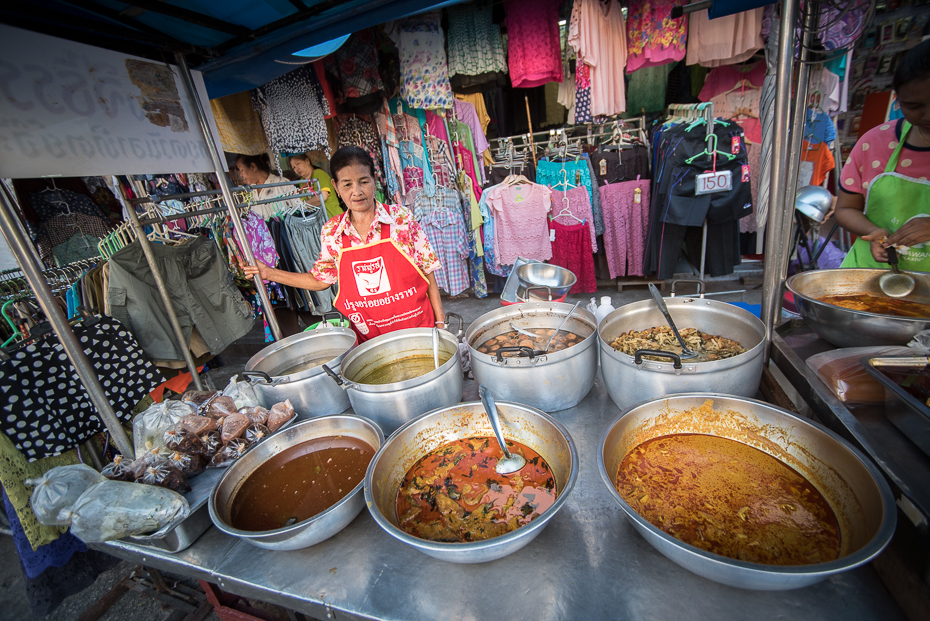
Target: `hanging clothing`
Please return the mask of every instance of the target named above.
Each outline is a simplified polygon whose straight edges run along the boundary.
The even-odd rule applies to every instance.
[[[589,230],[586,226],[580,224],[566,225],[550,220],[549,225],[552,250],[552,257],[549,263],[570,270],[576,277],[576,282],[568,292],[572,294],[589,293],[596,293],[597,285],[592,254],[589,250],[591,242]]]
[[[314,68],[303,66],[252,91],[253,105],[261,115],[262,123],[272,151],[276,153],[300,153],[313,150],[323,150],[328,154],[329,148],[325,118],[330,112]]]
[[[731,120],[738,123],[743,130],[747,140],[755,144],[761,144],[762,140],[761,127],[759,116],[761,112],[760,105],[761,88],[742,87],[737,90],[719,94],[710,100],[714,105],[714,113],[716,117]]]
[[[561,0],[508,0],[505,4],[505,23],[508,39],[508,63],[512,86],[516,88],[531,88],[553,81],[562,82],[562,57],[558,23]]]
[[[575,123],[589,123],[593,121],[593,117],[591,111],[591,92],[590,67],[579,59],[576,69],[575,80]]]
[[[211,107],[223,150],[230,153],[249,155],[258,155],[265,152],[269,148],[261,120],[252,105],[252,100],[249,92],[241,92],[235,94],[210,100]]]
[[[566,226],[571,226],[577,224],[583,224],[589,228],[591,244],[591,252],[597,252],[597,243],[590,200],[584,188],[576,187],[567,191],[553,190],[551,198],[552,204],[552,220]]]
[[[830,172],[835,168],[835,161],[832,151],[826,143],[812,144],[802,140],[801,159],[798,182],[798,189],[807,185],[822,185]]]
[[[495,191],[488,200],[495,222],[495,253],[501,264],[512,265],[518,257],[543,261],[550,259],[552,255],[551,244],[549,240],[547,216],[551,210],[551,190],[543,185],[531,183],[507,186],[496,186]]]
[[[628,57],[626,71],[632,73],[644,68],[662,65],[681,60],[685,57],[687,38],[687,20],[683,18],[671,19],[672,7],[685,5],[685,0],[630,0],[628,7],[627,32]],[[631,105],[630,110],[638,110]],[[632,85],[630,91],[634,92]]]
[[[15,351],[11,360],[0,365],[0,390],[4,395],[3,414],[0,418],[0,429],[28,459],[54,456],[82,443],[95,434],[104,430],[96,410],[56,337],[51,336]],[[107,317],[103,317],[91,327],[81,324],[74,329],[75,335],[96,371],[108,400],[120,421],[130,422],[134,406],[162,381],[156,369],[142,352],[130,332],[117,321]]]
[[[450,295],[457,295],[469,287],[469,273],[468,266],[469,252],[466,229],[457,192],[438,186],[435,197],[429,197],[421,192],[414,203],[414,216],[426,233],[431,246],[438,256],[442,266],[433,272],[439,287]]]
[[[343,113],[370,114],[381,108],[385,90],[379,69],[379,60],[375,42],[375,36],[372,28],[352,33],[342,46],[322,61],[331,80],[337,85],[336,97]]]
[[[698,97],[702,101],[710,101],[714,97],[732,89],[744,80],[754,87],[762,88],[766,75],[766,63],[761,61],[750,65],[726,65],[713,68],[707,75]]]
[[[453,100],[452,91],[449,79],[444,37],[440,22],[441,14],[438,11],[405,18],[396,22],[388,33],[400,51],[402,81],[401,94],[405,101],[411,108],[424,109],[451,108]]]
[[[763,7],[710,20],[706,9],[689,14],[689,28],[686,61],[688,65],[700,64],[706,67],[737,64],[749,59],[763,47],[764,43],[761,35]]]
[[[568,41],[580,58],[590,69],[591,91],[591,112],[594,116],[619,114],[627,110],[624,74],[627,60],[626,26],[622,12],[622,8],[618,0],[608,0],[606,5],[598,0],[577,0],[575,5],[579,10],[578,20],[570,23]]]
[[[363,149],[371,156],[375,166],[375,180],[382,188],[385,184],[380,144],[379,140],[372,123],[357,116],[351,116],[341,124],[337,137],[337,143],[339,147],[348,146],[357,146]]]
[[[650,205],[650,186],[648,180],[636,180],[605,184],[598,189],[601,196],[605,223],[604,244],[610,279],[624,276],[645,276],[643,259],[648,229]]]
[[[739,220],[740,226],[740,233],[753,233],[757,231],[758,227],[755,215],[758,208],[759,176],[759,172],[762,147],[760,143],[746,145],[750,177],[751,192],[753,207],[753,215],[749,217],[744,217]]]
[[[595,201],[593,176],[590,161],[587,156],[583,156],[579,161],[571,160],[563,162],[551,162],[545,159],[538,161],[536,172],[536,182],[554,189],[566,190],[565,184],[560,183],[567,177],[567,182],[572,186],[582,187],[587,191],[592,207],[592,215],[594,222],[595,230],[598,235],[603,234],[603,220],[599,197]],[[563,168],[567,173],[562,173]]]
[[[869,14],[870,6],[869,0],[852,0],[844,5],[835,6],[830,4],[824,6],[820,15],[819,23],[820,29],[819,38],[826,50],[837,50],[852,46],[860,35],[865,25],[865,21]]]
[[[454,109],[458,119],[466,124],[470,128],[474,144],[474,152],[479,154],[484,152],[490,146],[484,132],[481,121],[475,107],[471,104],[456,98],[454,101]]]
[[[317,208],[310,210],[301,210],[287,215],[284,219],[284,226],[288,233],[293,258],[299,273],[307,273],[311,271],[321,251],[321,238],[323,225],[329,219],[325,210]],[[318,315],[332,311],[334,294],[331,288],[314,292],[311,311]]]
[[[835,126],[832,119],[822,110],[814,108],[808,107],[806,113],[804,131],[804,139],[810,143],[815,144],[826,142],[831,143],[836,140],[837,134]]]
[[[637,70],[631,74],[628,88],[627,109],[632,114],[641,114],[659,112],[663,110],[665,106],[667,82],[672,65],[668,64],[660,66],[653,66]]]
[[[481,133],[486,135],[488,127],[491,121],[486,105],[484,96],[480,93],[468,94],[456,92],[455,97],[457,100],[471,104],[474,108],[477,116],[478,123],[481,129]]]
[[[298,208],[301,204],[301,199],[291,199],[283,198],[280,201],[255,205],[250,210],[266,219],[271,218],[279,212],[288,209]],[[298,192],[298,187],[295,182],[295,185],[284,185],[272,187],[261,188],[253,192],[255,201],[267,200],[278,197],[282,197]],[[290,182],[284,177],[271,173],[262,184],[273,184]]]
[[[608,183],[615,183],[642,178],[646,179],[650,178],[649,167],[649,157],[647,147],[639,144],[619,150],[612,150],[596,151],[590,154],[592,164],[598,185],[602,186]]]
[[[459,92],[479,93],[486,84],[497,84],[507,71],[507,67],[503,49],[500,26],[492,21],[492,7],[453,7],[448,10],[448,33],[449,73],[453,89]]]

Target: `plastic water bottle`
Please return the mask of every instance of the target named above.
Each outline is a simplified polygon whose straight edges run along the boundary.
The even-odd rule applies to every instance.
[[[600,305],[597,308],[594,314],[598,325],[606,316],[615,310],[615,308],[612,304],[610,296],[602,296]]]

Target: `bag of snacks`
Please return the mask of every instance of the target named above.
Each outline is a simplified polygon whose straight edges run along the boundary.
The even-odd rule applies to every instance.
[[[189,415],[179,422],[191,433],[198,436],[211,431],[218,429],[218,424],[216,420],[210,417],[194,415]]]
[[[232,440],[240,437],[250,425],[252,421],[245,415],[237,412],[228,416],[224,419],[220,436],[222,443],[227,444]]]
[[[133,419],[133,434],[135,454],[141,455],[152,449],[164,445],[164,432],[179,422],[182,418],[194,414],[194,408],[187,404],[179,401],[166,401],[154,404]]]
[[[286,400],[285,402],[278,403],[273,406],[269,413],[268,421],[266,425],[271,433],[275,432],[297,415],[290,401]]]
[[[181,401],[190,405],[198,413],[202,413],[202,411],[208,408],[212,399],[220,394],[219,391],[203,391],[191,390],[184,393],[181,398]]]
[[[124,460],[123,455],[119,454],[115,456],[113,462],[106,465],[100,473],[109,480],[131,481],[135,481],[135,475],[130,466],[133,462]]]
[[[871,346],[873,347],[840,348],[814,355],[807,359],[806,363],[840,400],[847,403],[884,403],[886,396],[884,386],[865,370],[860,360],[863,356],[877,357],[892,356],[913,356],[913,350],[906,347]]]
[[[232,464],[248,450],[249,446],[244,440],[238,439],[234,439],[224,446],[216,453],[207,468],[219,468],[226,467]]]
[[[215,419],[222,419],[231,414],[236,412],[238,408],[237,408],[233,399],[227,396],[218,396],[211,404],[208,411],[209,416]]]
[[[252,407],[260,405],[258,400],[250,383],[246,381],[236,382],[234,376],[223,391],[223,395],[232,398],[235,403],[235,409],[246,407]]]
[[[177,519],[185,519],[189,514],[189,505],[184,497],[169,489],[119,481],[106,480],[93,486],[80,496],[66,517],[70,520],[72,534],[88,544],[120,539],[133,535],[140,535],[154,532]]]
[[[107,480],[107,478],[92,468],[82,464],[54,467],[39,478],[25,480],[26,485],[35,486],[31,496],[31,504],[36,517],[41,524],[48,526],[68,526],[68,513],[80,496],[92,486]]]
[[[253,407],[246,407],[239,409],[239,413],[244,414],[249,417],[253,424],[258,424],[265,425],[267,421],[269,413],[266,408],[259,406]]]

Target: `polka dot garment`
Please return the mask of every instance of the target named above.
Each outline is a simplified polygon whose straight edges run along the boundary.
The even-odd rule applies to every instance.
[[[105,429],[97,417],[96,410],[57,339],[53,336],[14,352],[11,359],[0,366],[0,392],[5,396],[0,407],[0,428],[29,460],[54,456],[72,448]],[[107,397],[120,420],[129,423],[134,406],[162,381],[159,373],[144,354],[130,333],[117,320],[102,316],[96,325],[75,327],[74,332],[95,369]]]
[[[869,186],[875,177],[883,173],[886,165],[899,142],[903,120],[898,120],[880,125],[868,131],[855,146],[841,174],[841,188],[850,193],[866,194]],[[924,181],[930,178],[930,146],[914,148],[906,144],[901,153],[895,172]],[[918,128],[912,128],[911,133],[916,132]],[[921,143],[919,137],[913,142]]]

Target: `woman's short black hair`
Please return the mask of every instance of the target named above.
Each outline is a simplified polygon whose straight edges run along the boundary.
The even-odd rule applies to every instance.
[[[293,168],[293,161],[295,159],[304,161],[313,166],[313,164],[309,156],[305,153],[301,153],[297,154],[293,154],[288,157],[288,162]]]
[[[351,145],[339,148],[333,155],[330,161],[330,168],[333,179],[338,181],[339,172],[344,168],[354,165],[368,166],[372,178],[375,178],[375,164],[370,154],[360,147]]]
[[[237,156],[236,161],[244,164],[246,168],[250,168],[253,163],[259,170],[271,174],[271,164],[270,159],[267,153],[262,153],[257,155],[245,155],[241,154]]]
[[[930,40],[925,40],[907,52],[899,62],[894,74],[893,83],[893,87],[897,91],[903,86],[914,81],[930,78]]]

